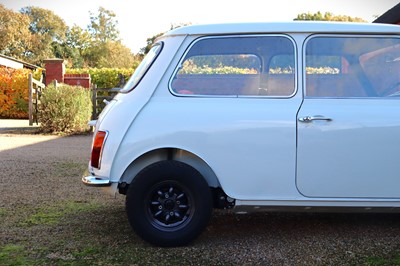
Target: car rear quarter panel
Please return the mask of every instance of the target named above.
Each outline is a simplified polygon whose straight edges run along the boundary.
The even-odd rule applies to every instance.
[[[118,165],[115,160],[115,156],[123,143],[123,140],[128,130],[135,118],[151,97],[161,78],[175,55],[185,36],[176,36],[168,39],[168,42],[165,42],[163,49],[157,59],[148,71],[136,88],[131,92],[124,94],[118,94],[115,99],[117,100],[112,108],[97,126],[96,130],[101,130],[108,131],[107,139],[104,148],[101,164],[101,169],[93,169],[97,176],[109,177],[112,182],[118,182],[123,171],[114,165]]]

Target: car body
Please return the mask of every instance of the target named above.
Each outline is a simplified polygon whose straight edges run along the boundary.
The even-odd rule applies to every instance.
[[[398,211],[400,204],[400,96],[400,27],[392,25],[355,23],[308,22],[290,22],[286,23],[250,23],[188,26],[173,30],[160,37],[124,88],[106,107],[97,120],[88,175],[83,178],[85,185],[106,186],[111,193],[127,194],[128,217],[134,230],[146,240],[154,244],[165,246],[183,245],[194,239],[206,226],[212,207],[233,209],[238,212],[291,209],[302,211],[325,210]]]

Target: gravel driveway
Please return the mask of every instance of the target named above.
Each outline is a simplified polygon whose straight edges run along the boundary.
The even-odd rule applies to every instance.
[[[72,136],[68,137],[22,134],[0,134],[0,265],[184,265],[389,265],[400,264],[400,214],[338,214],[288,213],[260,213],[245,215],[237,215],[230,212],[215,211],[212,220],[204,233],[193,243],[186,247],[165,249],[151,246],[139,239],[130,229],[124,211],[124,197],[110,198],[98,189],[88,188],[81,184],[80,178],[89,158],[91,136]]]

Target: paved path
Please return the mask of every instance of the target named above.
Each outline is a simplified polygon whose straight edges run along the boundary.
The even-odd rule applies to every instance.
[[[23,133],[34,132],[38,130],[39,126],[35,123],[34,122],[33,126],[29,126],[29,120],[23,119],[0,119],[0,134],[5,133]]]

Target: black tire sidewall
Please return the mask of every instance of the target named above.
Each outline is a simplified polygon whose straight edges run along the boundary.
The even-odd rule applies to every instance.
[[[176,161],[163,161],[151,165],[142,170],[134,179],[129,187],[126,200],[126,208],[129,222],[136,233],[145,240],[154,245],[161,246],[178,246],[187,244],[196,238],[204,229],[207,225],[210,219],[212,210],[212,202],[211,193],[207,183],[199,172],[192,167],[184,163]],[[191,195],[194,206],[191,206],[192,216],[188,222],[174,230],[169,231],[165,230],[160,230],[152,224],[148,217],[147,205],[145,202],[154,186],[165,181],[177,184]]]

